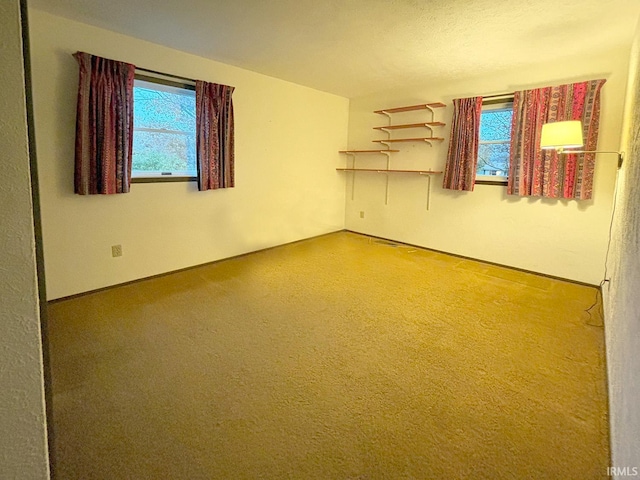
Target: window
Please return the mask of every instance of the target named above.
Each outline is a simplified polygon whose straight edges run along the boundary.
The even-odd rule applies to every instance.
[[[157,181],[165,179],[179,180],[188,180],[196,177],[196,129],[195,90],[193,86],[165,80],[137,75],[134,84],[134,122],[132,164],[132,179],[146,179],[146,181]]]
[[[483,102],[480,125],[479,148],[476,178],[476,182],[506,184],[509,168],[509,164],[511,129],[513,110],[512,96],[505,102],[504,98],[497,101],[490,101]]]

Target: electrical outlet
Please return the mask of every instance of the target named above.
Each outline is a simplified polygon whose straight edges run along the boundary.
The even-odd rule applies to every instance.
[[[360,218],[364,218],[365,217],[365,213],[364,211],[360,211]]]
[[[112,257],[121,257],[123,254],[122,249],[122,245],[114,245],[111,247],[112,253]]]

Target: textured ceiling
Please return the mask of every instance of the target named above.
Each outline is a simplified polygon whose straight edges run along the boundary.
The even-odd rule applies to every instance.
[[[107,0],[30,0],[29,6],[55,14],[240,67],[347,97],[353,97],[431,79],[445,80],[550,60],[558,60],[591,51],[602,51],[620,45],[630,45],[640,11],[640,0]]]

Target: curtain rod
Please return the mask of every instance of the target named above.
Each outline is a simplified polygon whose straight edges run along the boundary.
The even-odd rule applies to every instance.
[[[195,79],[169,74],[149,69],[142,68],[136,66],[135,69],[144,72],[152,73],[158,75],[162,75],[162,76],[174,78],[179,80],[191,82],[195,83],[196,81]]]
[[[190,78],[166,73],[150,69],[143,68],[136,65],[134,65],[135,70],[138,71],[145,72],[166,77],[169,77],[174,79],[183,81],[188,82],[195,83],[197,80]],[[85,52],[78,51],[74,56],[80,53],[87,53]],[[100,58],[102,58],[92,54],[88,54]],[[115,60],[118,61],[120,60]]]
[[[513,97],[515,92],[511,92],[507,93],[504,93],[492,95],[484,96],[481,97],[484,99],[493,99],[504,98]]]

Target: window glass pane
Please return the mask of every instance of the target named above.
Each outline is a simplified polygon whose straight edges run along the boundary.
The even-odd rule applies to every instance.
[[[480,141],[494,141],[498,140],[509,141],[511,134],[511,122],[513,113],[512,109],[501,109],[499,110],[493,110],[483,111],[481,115],[480,132]]]
[[[508,176],[510,143],[488,143],[479,145],[479,151],[477,169],[477,175]]]
[[[134,82],[134,118],[133,159],[132,168],[135,176],[144,176],[149,173],[172,172],[176,174],[196,176],[195,115],[195,91],[139,80]]]
[[[511,133],[511,123],[513,112],[511,107],[492,108],[490,106],[485,108],[481,114],[480,133],[480,140],[477,170],[477,176],[503,177],[501,180],[508,176],[509,166],[510,141]]]
[[[133,162],[132,169],[141,172],[186,172],[191,170],[195,172],[195,145],[189,135],[137,130],[134,135],[133,148]]]

